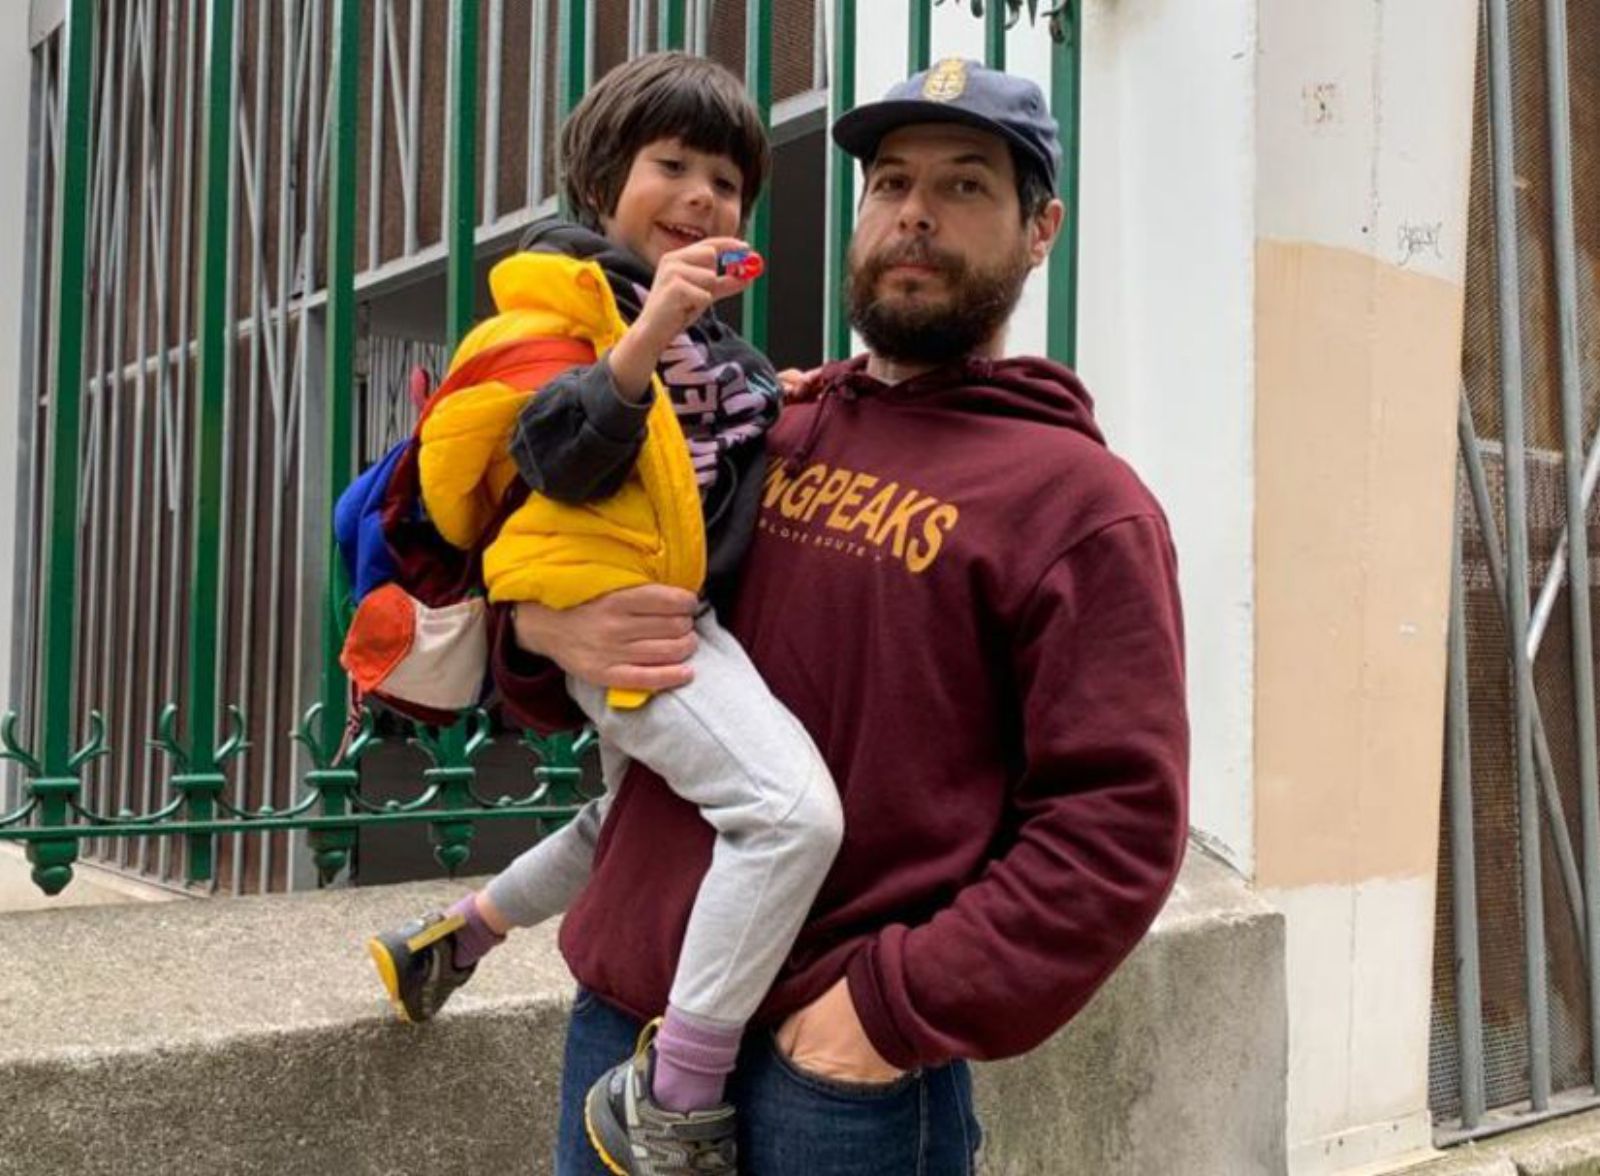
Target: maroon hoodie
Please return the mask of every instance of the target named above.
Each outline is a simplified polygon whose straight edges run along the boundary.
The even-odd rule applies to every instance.
[[[1105,449],[1087,394],[1071,371],[1043,360],[964,361],[892,387],[872,379],[860,359],[827,369],[820,400],[787,409],[774,431],[763,503],[729,624],[772,689],[813,735],[838,783],[846,819],[844,845],[758,1021],[773,1024],[845,976],[865,1030],[882,1057],[899,1068],[1014,1055],[1037,1045],[1075,1014],[1146,931],[1174,881],[1185,848],[1188,741],[1175,558],[1161,508],[1129,468]],[[641,1019],[664,1010],[684,930],[712,845],[712,830],[652,772],[635,764],[601,831],[591,882],[564,920],[559,943],[578,981]],[[553,675],[522,677],[502,630],[496,663],[513,715],[539,726],[569,717],[549,689]]]

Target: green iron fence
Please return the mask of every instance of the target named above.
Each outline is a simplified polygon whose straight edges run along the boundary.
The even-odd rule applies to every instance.
[[[449,0],[437,242],[425,241],[430,141],[422,120],[429,7],[412,0],[405,37],[396,0],[224,0],[67,0],[62,26],[36,50],[33,226],[49,240],[29,257],[36,288],[50,294],[33,327],[41,362],[24,383],[44,468],[24,479],[37,545],[23,562],[33,587],[21,626],[35,635],[15,675],[26,706],[0,722],[0,756],[20,773],[10,811],[0,810],[0,840],[24,843],[37,885],[52,895],[66,887],[86,846],[124,866],[147,871],[153,853],[191,884],[216,883],[220,845],[239,889],[251,843],[297,831],[323,883],[347,869],[361,829],[427,824],[438,863],[453,872],[468,860],[475,826],[486,819],[561,820],[579,802],[588,734],[507,733],[530,754],[524,782],[488,796],[478,764],[496,737],[481,709],[445,729],[415,728],[408,741],[427,758],[405,799],[364,793],[362,767],[384,739],[369,714],[349,728],[347,683],[336,659],[349,604],[327,525],[332,497],[371,449],[374,373],[384,368],[367,314],[392,275],[394,255],[443,266],[444,343],[458,341],[477,312],[476,260],[555,205],[545,163],[552,129],[589,87],[601,30],[625,27],[625,56],[668,45],[707,53],[729,5],[706,0],[593,0]],[[1070,363],[1074,354],[1081,0],[1041,10],[1037,0],[969,0],[991,64],[1004,66],[1007,30],[1024,20],[1052,39],[1051,97],[1067,141],[1067,237],[1049,264],[1049,352]],[[855,102],[856,0],[743,0],[742,70],[769,125],[774,104],[775,26],[809,8],[817,69],[826,68],[830,112]],[[847,354],[850,333],[837,295],[855,208],[850,160],[827,150],[824,355]],[[523,207],[503,214],[507,29],[513,22],[528,38]],[[907,68],[923,68],[931,57],[934,0],[910,0]],[[743,306],[745,333],[765,342],[769,294],[761,285]],[[749,228],[753,245],[768,250],[772,210],[764,197]],[[134,687],[127,666],[144,651],[165,668]],[[295,731],[280,738],[285,693],[306,703]],[[367,211],[365,268],[358,270],[360,206]],[[267,719],[247,715],[244,697],[263,697]],[[251,18],[257,57],[244,57]],[[271,858],[253,850],[263,880]]]

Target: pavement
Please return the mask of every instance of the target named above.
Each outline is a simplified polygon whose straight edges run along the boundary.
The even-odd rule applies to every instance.
[[[30,865],[21,844],[0,844],[0,914],[75,907],[173,901],[186,898],[181,892],[127,877],[117,872],[81,862],[74,865],[74,880],[61,895],[54,897],[45,894],[32,882]]]

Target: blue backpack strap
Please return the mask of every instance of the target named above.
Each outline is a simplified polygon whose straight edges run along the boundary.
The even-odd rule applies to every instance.
[[[396,578],[397,568],[383,533],[382,510],[393,473],[406,449],[415,442],[407,437],[391,448],[378,463],[364,471],[340,496],[334,512],[335,537],[352,589],[353,599],[358,603],[375,588]]]

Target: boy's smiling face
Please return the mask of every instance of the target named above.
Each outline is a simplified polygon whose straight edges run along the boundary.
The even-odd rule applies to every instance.
[[[636,153],[613,214],[599,218],[606,236],[655,268],[664,254],[693,244],[707,236],[736,236],[741,222],[742,174],[733,160],[724,155],[707,153],[688,147],[675,137],[648,143]]]

